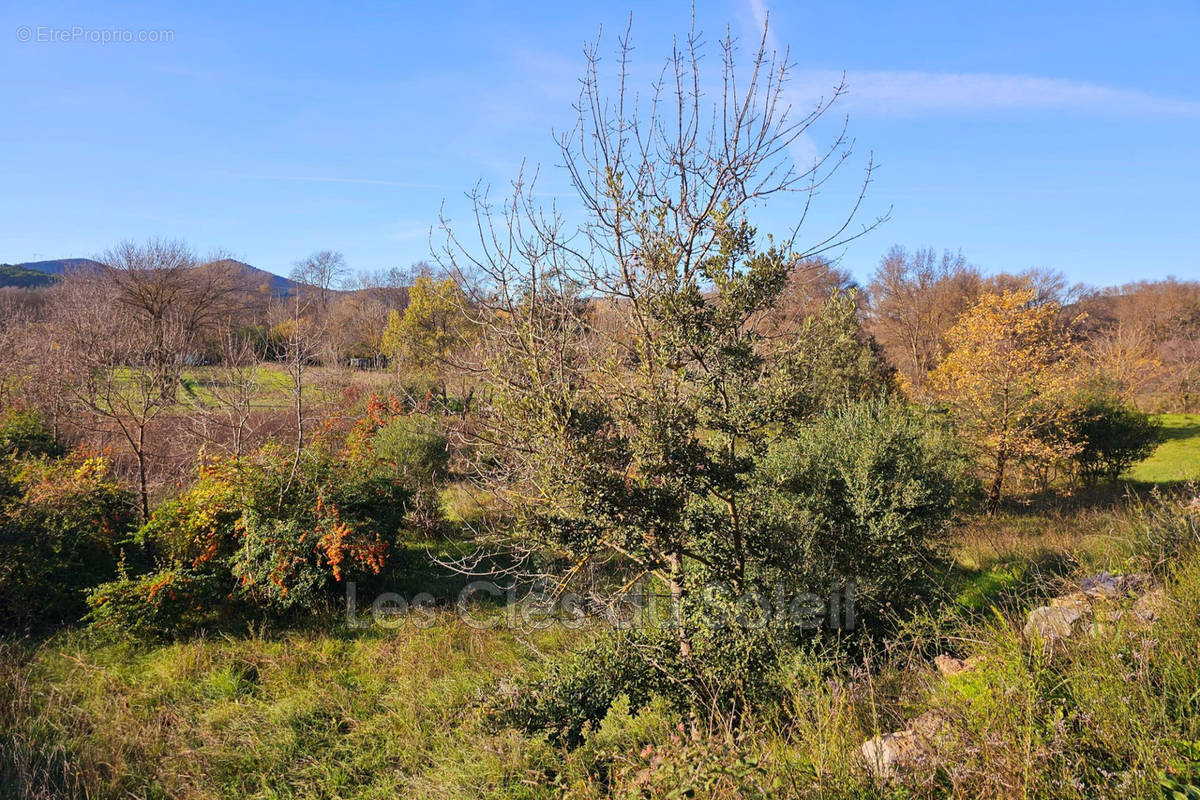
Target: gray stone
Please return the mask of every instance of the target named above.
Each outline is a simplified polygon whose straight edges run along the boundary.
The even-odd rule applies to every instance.
[[[1091,620],[1091,613],[1086,607],[1072,606],[1045,606],[1037,608],[1029,613],[1024,631],[1027,638],[1039,638],[1047,643],[1057,643],[1069,638],[1087,625]]]

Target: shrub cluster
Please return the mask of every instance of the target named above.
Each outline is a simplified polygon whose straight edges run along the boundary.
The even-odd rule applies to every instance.
[[[203,460],[191,485],[182,494],[161,504],[135,537],[154,566],[145,574],[125,575],[95,588],[88,598],[92,628],[113,633],[164,637],[219,624],[249,613],[279,614],[323,607],[339,583],[380,574],[408,523],[414,494],[444,470],[444,439],[440,445],[434,431],[373,400],[369,415],[355,427],[339,447],[320,440],[298,453],[270,445],[246,458]]]
[[[1072,459],[1075,473],[1088,485],[1093,485],[1102,480],[1113,480],[1135,463],[1149,456],[1161,439],[1161,427],[1149,416],[1110,394],[1098,393],[1085,396],[1077,401],[1068,413],[1062,436],[1073,454]]]
[[[637,709],[658,698],[682,713],[696,709],[730,720],[772,707],[785,695],[781,683],[784,664],[815,635],[840,636],[884,633],[895,616],[930,596],[946,564],[943,545],[950,518],[974,490],[962,451],[940,423],[899,403],[871,399],[827,412],[796,436],[777,441],[762,457],[755,475],[755,551],[761,554],[748,587],[766,598],[777,585],[824,598],[832,587],[854,582],[859,630],[818,633],[788,615],[755,612],[749,595],[703,592],[698,584],[682,603],[683,636],[672,626],[644,627],[604,636],[549,667],[546,676],[525,686],[498,711],[501,720],[566,745],[578,745],[621,696]],[[690,652],[680,651],[685,638]]]
[[[35,416],[17,415],[0,423],[0,448],[5,454],[0,460],[0,621],[5,630],[72,621],[84,610],[84,591],[114,576],[124,541],[133,525],[132,498],[112,476],[107,458],[82,451],[67,453]]]

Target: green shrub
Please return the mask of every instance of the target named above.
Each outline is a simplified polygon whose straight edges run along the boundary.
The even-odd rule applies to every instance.
[[[232,598],[232,583],[214,572],[182,568],[160,570],[135,577],[123,576],[117,580],[102,584],[88,593],[87,602],[90,609],[86,618],[93,630],[118,637],[153,639],[185,635],[199,630],[218,621]]]
[[[706,583],[712,574],[702,563],[692,564],[679,618],[690,654],[682,655],[680,630],[672,625],[649,625],[606,636],[552,665],[544,679],[523,687],[501,717],[520,728],[546,734],[555,742],[576,746],[602,720],[618,697],[625,697],[635,710],[659,696],[677,709],[735,725],[748,714],[770,711],[784,695],[784,666],[813,629],[813,618],[791,614],[792,600],[802,593],[824,602],[833,589],[853,580],[857,622],[880,632],[894,615],[928,599],[945,563],[943,544],[949,520],[971,489],[965,457],[945,430],[915,411],[894,403],[866,400],[826,414],[796,437],[777,442],[758,462],[747,524],[755,539],[747,545],[757,558],[747,569],[747,584],[740,594],[728,586]],[[787,602],[781,610],[776,591],[785,589]],[[815,624],[825,626],[828,613],[824,608]],[[700,520],[704,510],[692,508],[688,514]]]
[[[764,765],[760,763],[753,743],[734,741],[689,728],[685,717],[659,697],[639,709],[632,707],[627,697],[621,696],[612,705],[609,712],[568,760],[565,778],[579,788],[594,788],[596,793],[582,795],[614,797],[712,797],[763,798],[778,795]]]
[[[375,432],[372,441],[374,452],[382,462],[393,467],[406,483],[433,483],[441,481],[446,476],[449,458],[448,439],[436,420],[426,415],[412,414],[394,417]]]
[[[583,647],[550,662],[544,677],[525,683],[498,711],[499,720],[527,731],[545,734],[555,743],[575,747],[609,712],[619,697],[636,710],[657,699],[681,714],[697,712],[707,720],[718,719],[735,724],[747,711],[772,707],[784,694],[782,663],[793,648],[787,626],[747,624],[731,606],[715,607],[710,604],[702,614],[696,606],[687,614],[690,655],[682,656],[678,631],[669,625],[648,625],[627,630],[606,632]]]
[[[668,636],[653,636],[655,632],[633,631],[628,633],[612,632],[601,636],[581,648],[550,661],[543,677],[523,683],[511,696],[504,698],[492,709],[498,722],[528,731],[544,734],[554,743],[573,747],[582,742],[585,732],[605,717],[619,696],[635,708],[640,708],[661,692],[670,681],[665,670],[674,671],[679,652]],[[645,655],[650,651],[660,658],[658,670]]]
[[[944,544],[949,522],[971,492],[967,460],[949,432],[919,412],[893,402],[867,401],[825,414],[796,437],[774,444],[763,459],[758,488],[763,536],[772,552],[765,575],[821,596],[847,580],[854,583],[859,621],[876,628],[892,613],[913,607],[927,598],[945,564]]]
[[[63,459],[14,460],[0,467],[0,615],[4,628],[76,620],[85,609],[83,591],[115,576],[122,544],[133,522],[132,497],[111,478],[107,460],[75,453]]]
[[[380,573],[401,531],[410,494],[377,458],[315,446],[304,451],[298,460],[280,448],[268,447],[247,458],[209,461],[200,466],[196,481],[181,496],[162,503],[136,536],[158,565],[149,575],[135,575],[98,588],[90,597],[92,626],[100,630],[137,636],[185,633],[207,624],[236,619],[238,614],[252,611],[276,614],[295,609],[320,609],[340,582]],[[169,602],[148,588],[164,578],[175,588]],[[205,602],[222,613],[200,613]],[[170,624],[171,614],[180,614],[177,627]],[[137,611],[138,601],[150,607]]]
[[[23,457],[60,457],[65,453],[64,449],[44,422],[40,415],[32,412],[11,412],[0,418],[0,458],[12,456]]]
[[[438,535],[442,530],[444,521],[438,489],[445,483],[449,473],[449,441],[443,426],[437,418],[428,414],[405,413],[402,404],[395,398],[372,397],[369,403],[367,422],[370,428],[370,449],[384,468],[394,470],[398,480],[412,490],[409,519],[411,526],[427,535]]]
[[[1107,395],[1085,397],[1070,412],[1064,427],[1063,436],[1074,452],[1072,459],[1076,472],[1089,486],[1101,480],[1113,480],[1135,463],[1149,456],[1161,438],[1161,428],[1150,416],[1122,402],[1119,398]]]

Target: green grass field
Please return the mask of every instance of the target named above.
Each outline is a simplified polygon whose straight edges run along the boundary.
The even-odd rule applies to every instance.
[[[1149,458],[1134,466],[1124,477],[1140,483],[1171,483],[1200,479],[1200,414],[1163,414],[1156,417],[1164,429],[1164,441]]]
[[[972,585],[960,612],[914,624],[895,648],[877,651],[872,671],[852,670],[818,650],[789,662],[783,713],[747,721],[743,733],[706,727],[660,704],[639,712],[620,701],[580,748],[569,750],[494,721],[488,701],[520,688],[520,682],[589,635],[588,631],[476,630],[444,611],[423,627],[350,629],[333,618],[303,630],[220,635],[157,645],[107,644],[83,631],[63,632],[44,642],[0,642],[0,798],[248,800],[427,798],[431,800],[522,800],[699,797],[739,800],[774,797],[823,798],[1126,797],[1192,797],[1200,787],[1200,760],[1192,761],[1192,743],[1199,741],[1200,563],[1193,554],[1175,566],[1166,577],[1168,598],[1154,637],[1130,630],[1080,638],[1068,652],[1051,656],[1019,634],[1025,611],[1056,585],[1056,576],[1041,572],[1039,554],[1059,552],[1078,557],[1083,572],[1138,568],[1129,556],[1092,547],[1092,531],[1136,543],[1135,518],[1111,510],[1083,517],[1034,515],[971,520],[959,534],[960,563],[986,566],[1006,558],[1012,570]],[[928,710],[955,722],[942,744],[955,784],[933,765],[891,785],[872,778],[859,754],[863,740]],[[980,658],[978,672],[942,681],[927,656],[947,650]]]

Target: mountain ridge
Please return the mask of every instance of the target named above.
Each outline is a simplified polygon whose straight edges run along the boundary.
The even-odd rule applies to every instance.
[[[77,269],[93,269],[103,266],[100,262],[87,258],[63,258],[19,263],[10,265],[22,270],[36,272],[51,276],[59,276]],[[289,294],[300,285],[292,280],[236,259],[221,259],[239,266],[244,270],[258,283],[268,282],[271,291],[281,295]],[[0,276],[0,286],[21,285],[7,282]]]

